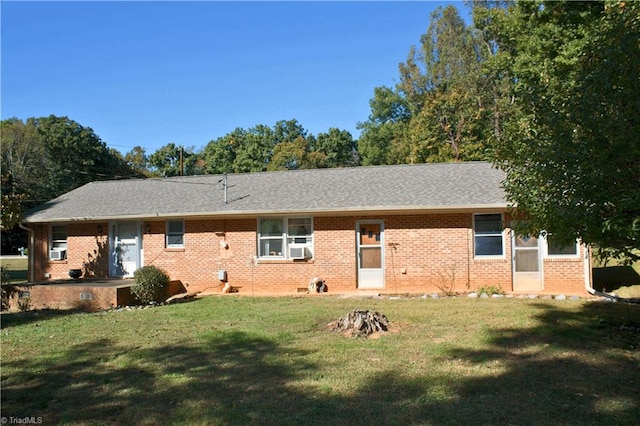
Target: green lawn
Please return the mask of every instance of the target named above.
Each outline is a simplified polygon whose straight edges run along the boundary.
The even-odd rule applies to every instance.
[[[348,299],[331,296],[277,298],[213,297],[175,305],[128,311],[96,313],[37,312],[2,314],[2,417],[39,416],[45,424],[197,424],[311,425],[534,424],[636,424],[640,415],[640,306],[601,302],[513,299]],[[327,324],[356,308],[381,311],[391,320],[393,331],[375,339],[349,338],[324,329]]]
[[[6,268],[9,274],[12,283],[27,283],[27,261],[28,263],[27,257],[20,258],[14,257],[12,258],[8,258],[0,259],[0,265]]]
[[[593,280],[593,287],[597,290],[602,291],[626,298],[636,298],[640,299],[640,260],[630,265],[624,265],[619,263],[614,260],[603,261],[597,257],[597,251],[594,257]]]

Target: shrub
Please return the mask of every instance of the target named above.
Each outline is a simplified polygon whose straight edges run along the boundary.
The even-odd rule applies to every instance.
[[[154,266],[145,266],[134,272],[135,284],[131,287],[131,291],[141,303],[146,304],[153,302],[162,302],[166,296],[169,279],[168,275],[160,269]]]
[[[456,282],[456,268],[457,266],[455,262],[449,264],[443,263],[441,267],[437,272],[440,278],[440,284],[435,284],[445,296],[452,296],[456,294],[454,290]]]
[[[485,286],[481,287],[478,291],[479,294],[485,293],[489,296],[491,296],[495,294],[500,295],[504,295],[505,293],[501,286],[496,286],[490,285],[492,286]]]

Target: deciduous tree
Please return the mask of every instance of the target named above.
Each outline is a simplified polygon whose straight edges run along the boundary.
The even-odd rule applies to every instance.
[[[2,206],[3,250],[9,248],[15,251],[15,247],[7,247],[6,241],[20,241],[14,228],[6,231],[13,224],[18,223],[24,210],[49,200],[86,183],[91,181],[124,177],[140,176],[139,171],[129,168],[119,152],[109,148],[94,132],[91,128],[83,126],[67,117],[50,116],[38,118],[28,118],[26,122],[16,118],[3,120],[1,124],[1,165],[3,173],[2,186]]]
[[[193,147],[186,148],[180,145],[173,143],[169,143],[154,152],[149,158],[149,164],[152,168],[152,172],[160,176],[166,177],[196,175],[203,173],[203,165],[200,160],[200,157]]]
[[[138,145],[133,148],[128,152],[124,155],[124,160],[130,168],[144,174],[150,174],[149,167],[149,158],[146,153],[146,149]]]
[[[467,26],[454,5],[436,9],[432,15],[428,29],[421,38],[419,47],[411,47],[407,60],[399,65],[400,80],[395,89],[383,87],[375,89],[373,98],[370,103],[372,111],[368,121],[358,127],[363,131],[357,146],[364,164],[404,163],[487,159],[491,153],[486,134],[491,127],[490,94],[483,87],[485,82],[482,65],[490,53],[484,49],[484,40],[474,28]]]
[[[393,145],[405,140],[405,135],[411,115],[409,101],[396,90],[385,86],[374,88],[374,97],[369,101],[371,112],[367,121],[362,123],[358,123],[358,127],[362,132],[357,144],[357,149],[363,165],[379,165],[388,163],[388,157]]]
[[[629,259],[637,258],[640,247],[640,102],[640,9],[640,3],[619,1],[593,2],[519,2],[509,10],[494,32],[507,59],[505,73],[511,77],[514,101],[513,109],[497,148],[497,164],[507,172],[506,189],[509,200],[527,217],[518,230],[535,235],[543,230],[552,233],[557,240],[568,243],[578,237],[586,243],[599,245],[614,255]]]
[[[313,142],[312,151],[323,154],[326,160],[324,167],[345,167],[357,165],[356,144],[350,132],[336,128],[331,128],[325,133],[319,133]]]

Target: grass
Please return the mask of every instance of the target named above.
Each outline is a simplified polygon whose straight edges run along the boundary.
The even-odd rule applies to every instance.
[[[354,299],[322,296],[293,298],[207,297],[193,302],[150,309],[99,313],[37,312],[2,314],[2,416],[39,416],[45,424],[253,424],[258,425],[535,424],[635,424],[640,416],[640,306],[601,302],[509,299]],[[325,325],[356,308],[382,311],[391,320],[393,331],[374,339],[350,338],[325,330]]]
[[[640,298],[640,260],[630,265],[624,265],[611,260],[606,262],[594,256],[593,281],[593,287],[597,290],[602,291],[625,298]]]
[[[0,265],[7,268],[12,284],[16,284],[27,283],[27,257],[19,258],[6,258],[0,259]]]

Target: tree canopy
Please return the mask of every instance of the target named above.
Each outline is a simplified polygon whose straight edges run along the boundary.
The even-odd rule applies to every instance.
[[[505,8],[477,9],[476,24],[493,37],[499,49],[491,67],[499,65],[504,79],[508,80],[513,101],[500,130],[502,137],[496,141],[496,162],[507,174],[505,185],[509,200],[526,218],[518,224],[520,231],[535,235],[540,232],[549,232],[556,239],[567,243],[579,238],[585,243],[598,245],[610,255],[630,260],[637,259],[640,246],[640,98],[640,12],[640,3],[617,1],[595,2],[520,2]]]
[[[484,50],[483,39],[474,28],[465,24],[455,6],[439,7],[432,15],[426,33],[421,37],[419,46],[410,48],[407,60],[399,65],[399,81],[395,88],[379,87],[374,90],[374,98],[370,101],[371,111],[368,121],[359,124],[362,133],[357,145],[363,164],[389,164],[490,159],[490,151],[486,135],[491,129],[491,96],[483,87],[485,83],[482,66],[490,52]]]
[[[356,143],[349,131],[332,128],[326,133],[320,133],[316,136],[310,134],[296,119],[277,121],[274,126],[258,125],[248,129],[238,128],[229,134],[209,142],[203,150],[203,157],[206,173],[253,172],[257,171],[333,167],[357,166]]]
[[[11,211],[15,213],[10,216],[2,214],[2,229],[11,228],[19,218],[18,212],[48,200],[69,191],[90,181],[140,175],[129,167],[117,151],[111,150],[89,127],[85,127],[67,117],[59,117],[52,115],[47,117],[30,118],[25,121],[15,118],[3,120],[1,124],[1,165],[3,173],[3,198],[3,211]],[[6,203],[11,203],[11,209]]]

